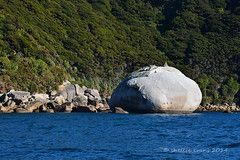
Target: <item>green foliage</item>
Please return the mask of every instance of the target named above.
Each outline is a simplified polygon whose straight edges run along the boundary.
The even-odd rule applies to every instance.
[[[152,0],[64,0],[34,0],[14,1],[2,0],[0,4],[0,78],[5,79],[7,84],[12,85],[16,88],[34,91],[45,91],[49,85],[56,86],[66,79],[73,80],[79,83],[99,89],[108,95],[122,77],[140,67],[153,64],[158,65],[163,65],[165,61],[181,70],[188,76],[198,81],[203,93],[204,103],[222,103],[222,101],[240,101],[234,82],[239,83],[240,67],[240,3],[235,0],[211,0],[207,1],[191,0],[164,0],[160,1]],[[235,77],[233,82],[230,77]]]
[[[117,86],[121,79],[118,77],[106,79],[97,77],[89,78],[83,77],[81,78],[77,81],[74,82],[77,83],[81,85],[82,86],[86,86],[99,90],[101,94],[105,96],[106,97],[110,96],[115,87]]]
[[[202,93],[204,98],[205,97],[207,96],[207,88],[209,84],[209,77],[208,79],[207,75],[202,75],[204,76],[200,77],[198,81],[199,81],[199,85],[202,91],[204,92]]]
[[[224,101],[229,103],[233,102],[234,98],[234,96],[238,93],[240,86],[240,85],[235,79],[231,78],[230,78],[225,85],[223,85],[222,89],[222,93],[224,97]]]

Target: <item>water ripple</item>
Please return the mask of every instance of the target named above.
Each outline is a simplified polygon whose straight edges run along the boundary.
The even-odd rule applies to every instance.
[[[93,159],[151,159],[230,159],[237,159],[240,146],[239,114],[203,113],[167,115],[169,114],[131,114],[127,115],[113,114],[99,114],[78,113],[74,114],[4,114],[0,115],[0,155],[1,159]]]

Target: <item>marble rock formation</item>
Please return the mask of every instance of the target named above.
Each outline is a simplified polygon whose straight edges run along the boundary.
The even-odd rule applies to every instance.
[[[164,67],[151,66],[145,67],[133,73],[122,81],[114,91],[109,102],[109,104],[112,110],[117,107],[120,107],[125,110],[129,112],[152,113],[190,113],[197,109],[201,102],[202,98],[202,94],[196,82],[187,77],[176,68],[165,65]]]

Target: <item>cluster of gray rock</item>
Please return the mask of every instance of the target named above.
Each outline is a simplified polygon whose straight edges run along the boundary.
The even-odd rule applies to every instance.
[[[14,112],[19,113],[42,112],[51,112],[49,113],[56,112],[110,112],[110,108],[107,102],[107,98],[102,98],[99,93],[98,90],[85,87],[81,87],[76,84],[72,84],[67,81],[60,85],[58,91],[52,91],[47,94],[30,94],[30,92],[20,91],[16,91],[12,90],[7,93],[0,94],[0,112],[6,113],[10,113]]]
[[[234,112],[240,112],[240,106],[236,106],[236,104],[234,104],[230,105],[226,103],[227,104],[221,105],[216,105],[208,104],[204,106],[199,106],[197,110],[195,111],[200,112],[204,111],[215,112],[223,112],[227,113]]]

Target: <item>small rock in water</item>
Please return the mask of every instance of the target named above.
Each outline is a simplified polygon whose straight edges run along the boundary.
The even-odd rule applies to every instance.
[[[120,107],[115,107],[114,110],[115,108],[114,113],[124,114],[128,114],[129,112],[126,111]]]

